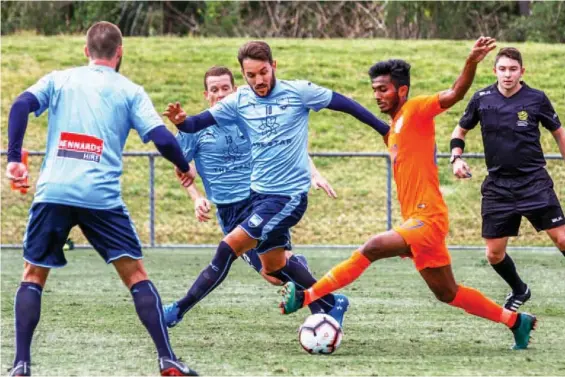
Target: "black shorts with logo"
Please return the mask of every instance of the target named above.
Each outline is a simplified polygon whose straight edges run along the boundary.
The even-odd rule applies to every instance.
[[[487,239],[517,236],[521,222],[521,217],[526,217],[537,231],[546,230],[565,224],[565,217],[559,201],[554,190],[553,182],[545,168],[525,176],[511,177],[500,177],[488,175],[481,186],[482,200],[482,206],[481,210],[482,220],[482,236]]]

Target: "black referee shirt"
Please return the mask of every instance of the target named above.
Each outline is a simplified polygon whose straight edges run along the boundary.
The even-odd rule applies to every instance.
[[[487,167],[490,174],[501,176],[515,176],[527,174],[538,170],[546,166],[540,142],[540,134],[539,123],[550,131],[554,131],[561,127],[560,121],[548,98],[543,91],[531,88],[522,81],[522,88],[511,97],[504,97],[499,91],[496,83],[475,93],[468,105],[459,123],[460,127],[470,130],[480,121]]]

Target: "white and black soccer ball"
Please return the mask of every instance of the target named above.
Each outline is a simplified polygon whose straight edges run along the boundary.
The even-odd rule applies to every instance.
[[[304,323],[299,327],[299,341],[304,350],[311,354],[324,354],[329,355],[336,351],[342,341],[343,333],[339,323],[332,317],[326,314],[314,314],[307,317]]]

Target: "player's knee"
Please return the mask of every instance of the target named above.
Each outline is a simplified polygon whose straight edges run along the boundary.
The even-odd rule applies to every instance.
[[[24,270],[22,278],[22,281],[37,284],[44,288],[46,281],[49,272],[48,268],[36,266],[32,264],[26,262],[24,265]]]
[[[123,260],[126,262],[127,266],[119,265],[121,266],[116,265],[120,276],[123,282],[129,290],[134,285],[142,281],[149,280],[149,278],[141,260]]]
[[[489,247],[487,246],[485,255],[487,259],[490,264],[496,264],[500,262],[504,259],[505,253],[505,248]]]
[[[368,241],[360,248],[360,252],[372,262],[373,262],[380,258],[382,251],[385,247],[385,242],[384,238],[380,235],[374,236]]]

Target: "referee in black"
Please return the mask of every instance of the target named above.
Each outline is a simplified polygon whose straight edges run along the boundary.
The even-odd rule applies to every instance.
[[[521,81],[524,71],[521,54],[516,48],[508,47],[500,50],[495,59],[494,73],[497,77],[497,83],[475,92],[458,125],[453,131],[450,146],[453,171],[458,178],[471,178],[471,173],[468,165],[461,157],[465,147],[465,135],[480,122],[488,175],[482,185],[482,236],[486,242],[486,256],[493,269],[513,288],[506,298],[505,308],[515,311],[531,297],[531,291],[518,274],[514,262],[506,252],[509,237],[517,237],[522,217],[526,217],[538,232],[544,230],[565,257],[565,217],[553,187],[553,182],[545,168],[546,164],[540,142],[540,124],[552,133],[558,145],[561,154],[565,159],[565,132],[553,107],[544,92],[530,87]]]

